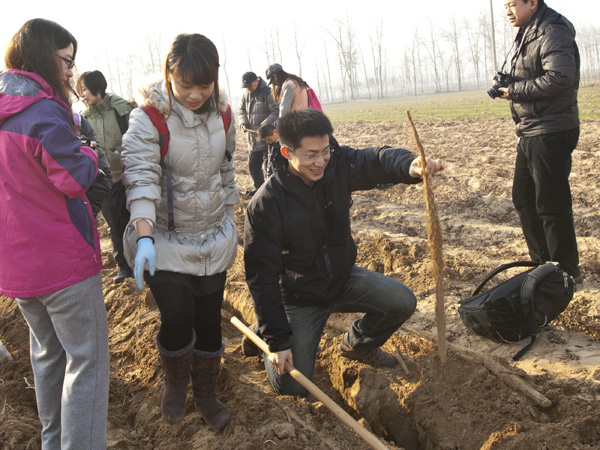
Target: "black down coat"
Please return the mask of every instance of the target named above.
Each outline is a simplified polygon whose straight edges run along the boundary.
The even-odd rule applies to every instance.
[[[239,125],[256,131],[262,125],[268,123],[273,123],[278,119],[279,107],[273,98],[269,86],[259,76],[259,83],[256,90],[251,94],[245,89],[241,101],[239,111]],[[255,151],[263,151],[267,150],[267,143],[259,138],[257,134],[248,132],[246,136],[250,150]]]
[[[511,64],[511,74],[516,81],[508,87],[511,103],[511,113],[516,126],[516,135],[528,137],[570,130],[579,126],[577,96],[579,83],[580,57],[575,40],[575,29],[567,19],[546,5],[542,5],[532,18],[529,24],[518,32],[517,39],[517,50]]]
[[[351,192],[359,190],[369,190],[381,184],[400,183],[412,184],[421,181],[408,175],[413,156],[408,150],[393,148],[369,148],[362,150],[340,147],[332,137],[331,142],[334,151],[322,178],[309,187],[298,177],[289,172],[287,165],[277,171],[263,184],[247,207],[244,236],[244,254],[246,278],[254,303],[261,334],[269,345],[270,351],[281,351],[290,347],[288,338],[290,331],[283,304],[330,306],[344,285],[356,261],[357,249],[351,234],[350,221]]]

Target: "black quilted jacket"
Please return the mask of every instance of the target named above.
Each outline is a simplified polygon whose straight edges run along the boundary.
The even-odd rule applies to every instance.
[[[288,339],[290,332],[283,304],[320,305],[327,307],[333,302],[347,279],[356,259],[356,246],[351,235],[349,211],[352,191],[370,189],[380,184],[395,183],[416,183],[420,181],[407,175],[413,156],[408,150],[393,148],[369,148],[362,150],[340,147],[332,137],[331,144],[335,150],[322,178],[309,187],[284,167],[278,170],[261,187],[247,207],[244,236],[246,279],[253,298],[261,333],[272,351],[281,351],[290,347]]]
[[[516,126],[516,135],[521,136],[534,136],[569,130],[579,126],[577,98],[579,82],[580,58],[575,39],[575,29],[567,19],[546,5],[542,5],[540,9],[536,12],[527,26],[518,31],[516,46],[518,50],[512,60],[511,74],[517,81],[508,87],[511,100],[511,113]]]

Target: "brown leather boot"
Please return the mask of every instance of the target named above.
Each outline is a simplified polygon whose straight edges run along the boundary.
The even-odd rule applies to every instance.
[[[208,425],[215,431],[221,431],[230,423],[230,414],[225,405],[216,398],[216,387],[221,367],[221,355],[208,357],[199,355],[196,349],[193,357],[192,380],[193,397],[196,407],[201,414]]]
[[[160,353],[165,375],[165,388],[162,400],[161,407],[162,417],[167,423],[174,424],[182,421],[185,414],[187,387],[189,383],[193,356],[193,349],[194,341],[185,348],[178,351],[168,351],[161,347],[157,338],[157,343]]]

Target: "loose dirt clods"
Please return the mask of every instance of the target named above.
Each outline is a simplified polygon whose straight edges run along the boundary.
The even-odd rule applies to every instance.
[[[435,287],[428,250],[422,186],[386,186],[371,191],[354,193],[351,215],[359,253],[358,264],[401,280],[415,292],[419,301],[416,314],[384,346],[404,362],[394,369],[378,370],[343,359],[336,351],[337,342],[354,317],[334,314],[322,339],[314,383],[391,446],[411,450],[600,449],[600,291],[600,212],[597,207],[600,188],[598,183],[600,120],[583,120],[579,146],[573,153],[572,187],[577,235],[585,282],[565,312],[549,327],[541,331],[533,349],[518,363],[507,362],[523,344],[499,344],[474,335],[463,326],[456,312],[457,301],[468,296],[486,273],[500,264],[528,257],[510,194],[515,154],[515,136],[509,121],[429,121],[416,122],[421,139],[429,157],[445,159],[446,171],[434,178],[435,196],[444,242],[446,334],[449,345],[447,363],[442,367],[431,335],[435,335]],[[110,244],[103,227],[104,291],[109,320],[112,365],[108,432],[110,449],[367,449],[366,445],[319,403],[311,399],[275,398],[258,358],[243,358],[240,349],[241,334],[228,322],[232,313],[249,324],[254,317],[245,282],[241,254],[229,273],[223,324],[226,352],[218,395],[231,411],[232,424],[220,435],[209,430],[189,400],[185,421],[174,426],[161,422],[159,405],[162,392],[162,375],[154,342],[160,317],[148,291],[138,291],[132,279],[116,287],[110,282],[117,269],[108,252]],[[0,297],[0,338],[16,360],[0,362],[0,447],[8,449],[39,449],[39,428],[28,351],[28,331],[14,301]],[[337,141],[358,148],[376,145],[400,146],[415,150],[408,123],[334,123]],[[547,398],[552,405],[542,408],[526,394],[512,387],[482,363],[457,355],[454,346],[483,354]],[[242,192],[251,185],[242,148],[236,153],[237,179]],[[239,228],[243,227],[243,201],[236,210]]]

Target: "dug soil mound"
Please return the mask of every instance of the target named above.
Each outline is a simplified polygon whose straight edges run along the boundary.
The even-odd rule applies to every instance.
[[[427,241],[423,186],[387,186],[354,194],[351,212],[354,235],[359,248],[358,264],[402,281],[416,293],[419,307],[414,315],[384,346],[400,360],[396,369],[379,370],[346,360],[336,352],[340,337],[355,316],[333,315],[322,339],[314,383],[389,446],[413,450],[446,449],[600,449],[600,361],[599,294],[600,266],[599,157],[600,120],[583,121],[579,146],[573,153],[572,190],[576,230],[585,282],[563,314],[540,332],[535,346],[517,363],[510,358],[528,342],[499,343],[479,337],[464,327],[457,313],[458,300],[468,297],[484,276],[498,265],[527,258],[526,248],[511,200],[511,185],[515,154],[515,136],[509,121],[429,121],[416,122],[427,156],[444,159],[447,170],[432,181],[444,242],[446,327],[448,346],[448,361],[442,366],[437,352],[435,320],[435,284]],[[116,271],[105,226],[102,227],[104,293],[108,315],[112,366],[108,432],[110,449],[364,449],[369,447],[314,398],[275,397],[259,360],[241,355],[241,334],[228,320],[235,315],[249,324],[255,317],[244,278],[241,248],[228,278],[223,324],[226,349],[218,395],[231,411],[232,423],[221,434],[210,431],[189,399],[185,421],[175,426],[163,423],[160,416],[162,377],[155,341],[160,315],[148,290],[139,291],[131,279],[120,285],[111,284]],[[28,329],[13,300],[0,297],[0,338],[15,359],[0,362],[0,447],[8,449],[35,449],[40,447],[40,425],[36,411],[34,381],[29,361]],[[357,148],[381,145],[399,146],[416,150],[409,123],[334,123],[337,141]],[[242,140],[236,156],[237,178],[242,193],[251,187]],[[238,230],[242,229],[246,198],[237,207]]]

